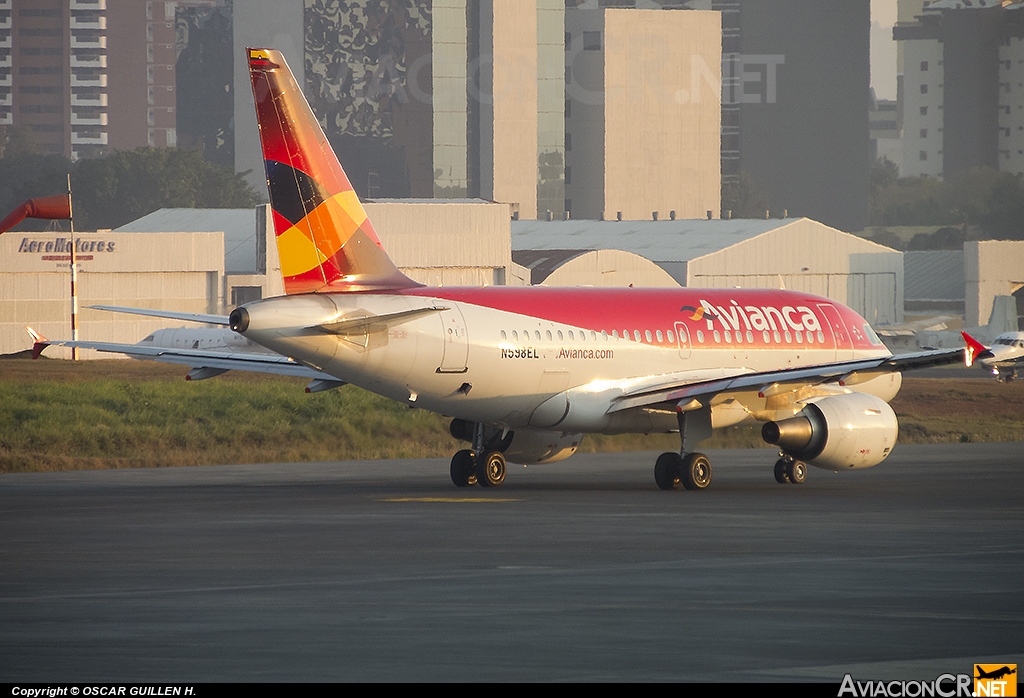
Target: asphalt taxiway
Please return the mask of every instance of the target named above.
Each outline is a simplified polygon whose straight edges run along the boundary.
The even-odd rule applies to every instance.
[[[715,480],[707,492],[659,492],[653,482],[653,453],[579,455],[561,464],[512,468],[500,489],[456,489],[448,479],[446,460],[317,463],[0,475],[0,681],[547,680],[802,680],[839,682],[847,671],[859,680],[934,679],[939,673],[971,672],[973,662],[1020,662],[1024,657],[1024,452],[1023,444],[902,446],[877,468],[837,474],[812,468],[803,486],[775,484],[770,449],[711,452]]]

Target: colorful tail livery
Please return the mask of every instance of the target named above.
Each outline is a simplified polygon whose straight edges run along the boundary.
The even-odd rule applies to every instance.
[[[385,252],[355,192],[280,52],[269,49],[248,49],[247,53],[281,265],[286,293],[393,290],[420,286],[399,271]]]

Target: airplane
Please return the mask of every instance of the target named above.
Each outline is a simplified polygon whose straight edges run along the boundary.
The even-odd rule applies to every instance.
[[[187,365],[191,368],[184,378],[189,381],[205,380],[232,370],[238,370],[296,376],[310,379],[305,392],[312,393],[339,387],[345,384],[333,376],[317,371],[255,344],[227,328],[166,328],[154,331],[136,344],[126,344],[106,342],[49,340],[30,327],[25,327],[33,341],[33,358],[37,358],[49,346],[64,346],[91,349],[103,352],[124,354],[132,358]],[[89,306],[98,309],[147,315],[145,309],[130,309],[113,306]],[[195,314],[187,314],[186,319],[197,321]],[[222,316],[211,316],[218,319]]]
[[[789,290],[505,287],[426,287],[401,273],[384,250],[356,194],[280,52],[252,47],[247,54],[286,295],[244,303],[226,317],[144,310],[146,314],[216,323],[307,368],[410,405],[452,417],[450,433],[469,445],[452,456],[449,475],[456,486],[498,486],[504,481],[508,463],[554,463],[575,454],[585,433],[680,433],[680,450],[659,455],[653,471],[658,488],[703,490],[712,482],[712,465],[707,456],[692,449],[716,428],[760,422],[765,441],[780,448],[773,472],[778,483],[804,483],[808,464],[835,471],[871,467],[886,459],[897,441],[898,421],[888,403],[899,391],[902,371],[963,362],[969,365],[988,349],[970,340],[965,349],[943,349],[893,356],[863,318],[837,301]]]
[[[978,363],[984,368],[989,370],[999,382],[1007,383],[1017,378],[1017,370],[1024,362],[1024,332],[1009,332],[998,335],[993,343],[979,359]]]
[[[1004,666],[990,672],[986,672],[978,667],[978,675],[974,678],[981,679],[1000,679],[1009,675],[1016,673],[1016,668],[1012,669],[1008,666]]]

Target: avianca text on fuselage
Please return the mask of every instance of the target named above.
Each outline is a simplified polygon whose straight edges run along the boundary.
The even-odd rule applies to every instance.
[[[729,305],[716,306],[701,298],[700,303],[704,311],[699,318],[690,318],[696,320],[705,319],[709,330],[715,330],[714,322],[718,320],[723,329],[735,331],[770,331],[817,332],[822,330],[821,322],[812,310],[806,306],[784,306],[780,308],[768,305],[764,306],[741,305],[735,300],[730,299]]]

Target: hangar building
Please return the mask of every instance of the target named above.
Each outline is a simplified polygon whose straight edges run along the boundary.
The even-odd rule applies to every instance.
[[[513,259],[532,270],[532,282],[544,284],[666,286],[670,279],[681,287],[708,287],[784,288],[812,292],[851,306],[873,324],[902,322],[904,277],[902,253],[805,218],[764,220],[556,221],[512,221]],[[607,254],[615,249],[622,254]]]
[[[241,303],[284,293],[268,206],[251,209],[162,209],[112,231],[76,233],[79,255],[79,338],[86,340],[135,343],[156,329],[176,324],[172,321],[111,313],[86,308],[98,304],[220,314]],[[530,273],[512,262],[509,238],[510,206],[476,200],[412,201],[370,202],[364,205],[386,250],[399,268],[413,279],[429,285],[526,285]],[[69,233],[8,233],[0,236],[0,354],[16,353],[32,346],[24,326],[29,325],[51,339],[70,339]],[[55,347],[46,351],[49,356],[70,356],[70,351]],[[94,352],[82,352],[83,358],[99,358]]]

